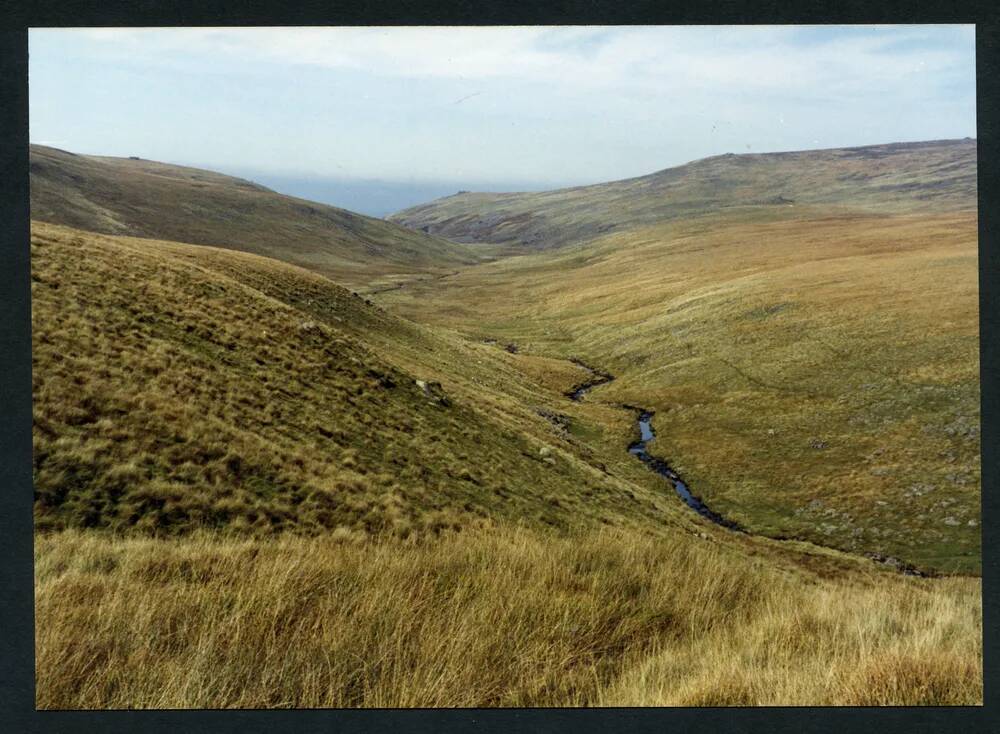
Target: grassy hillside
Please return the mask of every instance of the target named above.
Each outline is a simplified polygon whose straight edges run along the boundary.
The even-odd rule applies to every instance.
[[[379,299],[409,316],[520,343],[526,349],[556,357],[581,356],[619,377],[593,393],[590,400],[641,405],[655,409],[656,447],[712,507],[752,530],[776,536],[796,536],[854,551],[897,556],[931,569],[977,571],[980,563],[977,230],[975,214],[907,215],[831,214],[818,207],[794,215],[762,216],[756,222],[741,214],[714,215],[606,236],[591,243],[471,268],[452,278],[385,294]]]
[[[367,284],[383,276],[412,277],[475,262],[482,256],[466,247],[348,211],[279,194],[253,183],[208,171],[137,159],[88,156],[32,145],[30,158],[31,204],[33,220],[64,225],[88,231],[217,246],[264,255],[315,270],[348,285]]]
[[[799,569],[794,574],[724,544],[678,535],[660,539],[624,530],[558,534],[492,527],[414,545],[389,540],[349,542],[331,536],[248,541],[201,534],[181,539],[115,538],[73,531],[40,537],[36,542],[38,707],[42,708],[333,707],[647,705],[941,705],[982,703],[981,601],[979,579],[915,579],[867,569],[821,576]]]
[[[539,193],[462,193],[405,210],[389,218],[412,229],[464,242],[500,243],[528,250],[552,248],[632,228],[733,209],[741,216],[755,217],[760,207],[796,208],[804,205],[843,206],[866,211],[885,212],[959,211],[976,208],[976,141],[967,139],[795,152],[715,156],[633,179]]]
[[[622,228],[593,239],[585,227],[541,252],[442,265],[391,265],[385,251],[345,264],[305,259],[266,234],[310,229],[293,208],[230,208],[234,196],[275,197],[255,185],[138,161],[135,179],[167,177],[167,184],[145,182],[143,221],[198,228],[218,215],[218,231],[237,231],[291,263],[231,249],[32,223],[32,337],[33,339],[37,703],[40,708],[570,705],[982,704],[982,594],[976,577],[911,578],[862,554],[890,555],[931,570],[975,573],[979,567],[976,213],[948,192],[935,211],[773,203],[724,208],[646,225],[619,209]],[[668,458],[697,495],[753,532],[731,533],[689,510],[662,479],[625,449],[636,437],[635,412],[622,404],[656,410],[650,452]],[[179,216],[145,196],[209,187],[202,201],[211,215]],[[578,361],[610,371],[615,381],[595,387],[580,402],[566,392],[594,377]],[[83,227],[124,208],[91,210],[73,195]],[[364,299],[325,276],[340,276],[375,295]]]
[[[662,489],[647,491],[592,467],[584,450],[544,419],[545,407],[568,401],[559,393],[530,380],[514,356],[495,348],[451,342],[393,317],[317,275],[262,258],[208,248],[100,236],[48,225],[35,225],[32,244],[36,510],[39,529],[82,527],[132,528],[168,534],[204,527],[254,532],[391,532],[402,535],[471,526],[485,517],[504,517],[537,524],[643,521],[671,499]],[[475,391],[453,380],[439,385],[445,362],[478,384]],[[395,343],[394,353],[379,347],[380,340]]]

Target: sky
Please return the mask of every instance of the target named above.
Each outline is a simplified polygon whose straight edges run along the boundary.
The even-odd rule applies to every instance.
[[[715,154],[809,149],[975,136],[975,30],[971,25],[905,25],[901,26],[641,26],[320,28],[32,29],[29,33],[30,141],[85,154],[137,156],[248,177],[276,189],[379,216],[458,190],[537,190],[633,177]]]

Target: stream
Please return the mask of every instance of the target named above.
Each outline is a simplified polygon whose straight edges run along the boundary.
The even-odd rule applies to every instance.
[[[638,425],[640,432],[640,439],[629,445],[628,451],[649,467],[653,471],[667,479],[672,485],[675,491],[688,506],[709,520],[719,525],[738,532],[747,532],[735,522],[726,518],[707,507],[702,500],[691,493],[686,484],[672,468],[662,459],[653,456],[647,452],[647,443],[656,437],[651,424],[653,412],[647,409],[639,409]]]
[[[651,423],[654,411],[644,408],[624,405],[621,407],[638,413],[637,423],[639,428],[640,438],[629,445],[627,451],[645,464],[648,468],[666,479],[680,498],[692,509],[712,522],[737,532],[746,532],[741,526],[707,507],[701,499],[692,494],[687,485],[665,460],[651,455],[648,451],[647,444],[656,437]],[[593,377],[564,393],[572,400],[579,402],[590,389],[614,380],[614,376],[590,366],[578,359],[572,358],[573,363],[589,371]]]
[[[686,505],[710,521],[735,532],[747,534],[748,531],[735,522],[710,509],[699,497],[695,496],[674,469],[664,460],[649,454],[648,444],[655,439],[655,433],[652,426],[653,410],[630,405],[622,404],[621,408],[632,411],[637,414],[637,421],[640,437],[628,445],[627,451],[644,463],[648,468],[666,479]],[[592,367],[577,358],[569,358],[571,362],[591,373],[591,378],[567,391],[565,395],[572,400],[579,402],[591,389],[616,379],[611,374]],[[865,553],[864,556],[880,564],[890,566],[902,574],[922,577],[931,575],[902,560],[875,553]],[[773,540],[797,540],[797,538],[777,537]]]

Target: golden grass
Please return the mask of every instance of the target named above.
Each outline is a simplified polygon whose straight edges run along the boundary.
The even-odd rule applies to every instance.
[[[754,530],[803,536],[852,551],[881,551],[942,570],[979,570],[978,384],[976,364],[975,215],[876,216],[812,207],[764,207],[621,232],[558,252],[508,259],[443,278],[377,258],[350,277],[415,281],[378,297],[428,325],[389,314],[317,274],[252,255],[162,241],[107,237],[34,222],[32,260],[35,419],[37,704],[40,708],[908,704],[982,703],[982,611],[978,578],[915,579],[827,548],[735,534],[705,523],[624,449],[635,432],[634,417],[615,402],[656,408],[654,453],[668,457],[709,504]],[[569,358],[576,355],[619,376],[575,404],[561,394],[582,375]],[[305,265],[333,274],[332,260],[302,251]],[[225,181],[187,180],[201,193]],[[212,206],[254,193],[227,190]],[[261,238],[284,230],[270,220]]]
[[[466,193],[446,197],[393,214],[390,219],[422,232],[428,232],[461,241],[501,244],[527,252],[582,242],[610,232],[618,233],[669,221],[690,220],[711,213],[733,213],[743,221],[779,217],[811,207],[826,212],[846,206],[855,211],[906,212],[970,211],[976,209],[976,141],[967,139],[869,146],[856,148],[714,156],[636,178],[545,192],[501,193]]]
[[[612,234],[591,243],[470,268],[449,279],[381,295],[378,300],[412,318],[518,343],[527,351],[559,357],[579,355],[619,377],[593,392],[587,400],[643,405],[656,409],[654,452],[669,459],[708,504],[756,532],[803,537],[856,552],[879,552],[943,571],[976,572],[980,566],[977,230],[975,213],[883,215],[813,209],[768,218],[726,213]]]
[[[155,534],[175,534],[198,528],[228,528],[259,535],[282,531],[432,534],[498,517],[556,526],[626,522],[655,528],[690,521],[666,487],[636,487],[628,478],[639,469],[618,444],[593,450],[548,419],[569,402],[562,394],[580,370],[567,362],[540,361],[423,328],[388,314],[320,276],[264,258],[204,247],[103,236],[35,223],[32,242],[35,511],[39,529],[78,527],[136,528]],[[595,453],[627,466],[617,477],[595,467]],[[562,366],[542,384],[528,376],[553,363]],[[416,380],[443,382],[444,389],[426,394]]]
[[[41,535],[36,538],[37,702],[40,708],[284,707],[839,704],[917,705],[982,703],[981,586],[976,579],[920,580],[871,570],[843,573],[832,579],[782,571],[727,546],[683,536],[659,539],[621,530],[561,536],[514,528],[493,527],[421,543],[328,537],[248,540],[197,534],[180,539],[120,538],[93,531]]]

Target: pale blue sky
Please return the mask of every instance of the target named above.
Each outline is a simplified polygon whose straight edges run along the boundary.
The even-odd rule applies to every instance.
[[[758,152],[975,136],[975,59],[973,26],[719,27],[292,28],[264,29],[37,29],[29,32],[30,140],[82,153],[140,157],[211,168],[260,180],[308,182],[341,190],[360,178],[383,186],[430,190],[537,188],[620,179],[725,152]]]

